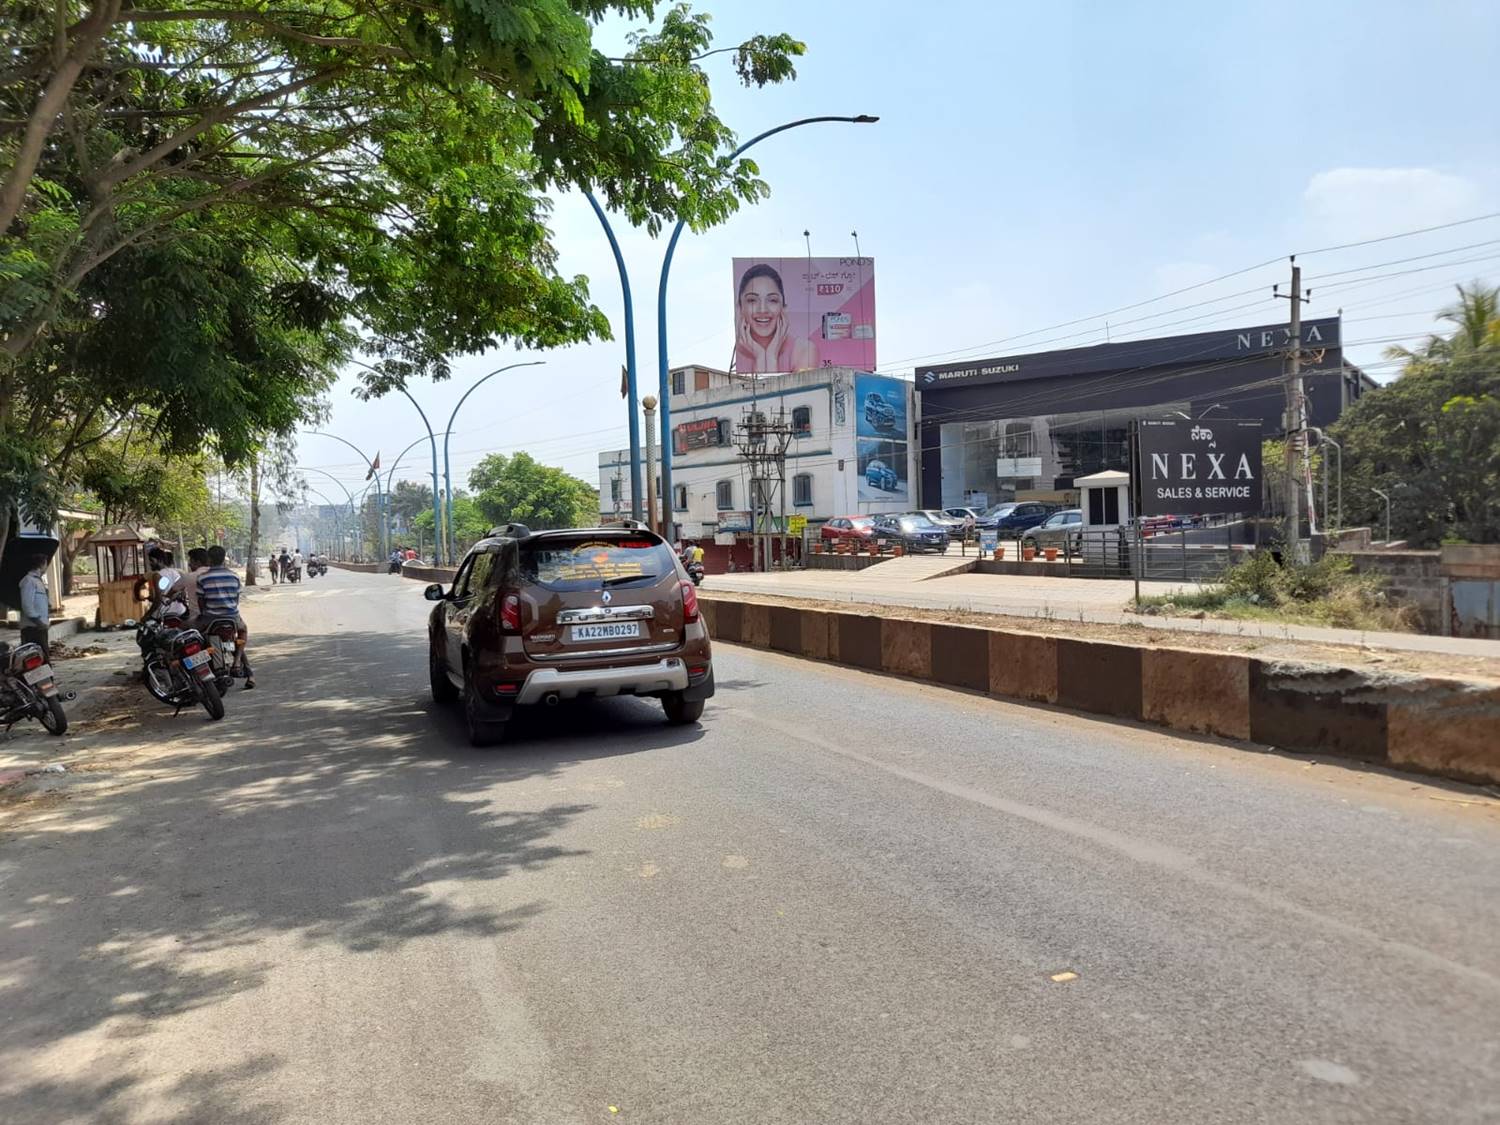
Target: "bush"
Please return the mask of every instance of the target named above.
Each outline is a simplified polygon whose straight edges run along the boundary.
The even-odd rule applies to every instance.
[[[1220,583],[1225,595],[1229,598],[1270,606],[1278,603],[1282,582],[1282,569],[1269,551],[1256,551],[1244,560],[1230,567],[1225,573]]]

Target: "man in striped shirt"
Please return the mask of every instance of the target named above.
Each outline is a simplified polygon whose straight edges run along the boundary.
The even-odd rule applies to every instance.
[[[225,566],[225,552],[222,546],[215,545],[208,549],[208,567],[196,574],[201,625],[206,625],[211,619],[229,617],[236,621],[240,665],[245,677],[245,689],[253,689],[255,685],[248,657],[248,630],[238,611],[241,583],[237,575]]]

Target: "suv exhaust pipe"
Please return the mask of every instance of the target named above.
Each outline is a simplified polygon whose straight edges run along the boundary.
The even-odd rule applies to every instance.
[[[556,692],[549,692],[543,698],[544,705],[548,707],[556,707],[560,701],[560,695]]]

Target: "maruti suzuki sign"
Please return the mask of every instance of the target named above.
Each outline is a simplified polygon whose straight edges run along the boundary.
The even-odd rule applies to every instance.
[[[1197,421],[1145,419],[1138,423],[1139,511],[1144,516],[1220,514],[1260,511],[1262,503],[1262,420],[1202,419]]]

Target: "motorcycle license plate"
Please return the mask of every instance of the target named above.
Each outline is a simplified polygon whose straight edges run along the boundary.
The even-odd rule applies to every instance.
[[[28,684],[35,685],[44,681],[50,681],[53,677],[53,672],[49,664],[44,664],[25,673],[23,677]]]
[[[619,622],[615,623],[572,625],[570,640],[577,642],[607,639],[636,638],[640,637],[640,626],[638,622]]]
[[[211,658],[212,653],[206,650],[202,650],[197,653],[189,655],[184,657],[182,662],[184,667],[189,669],[193,669],[208,662]]]

